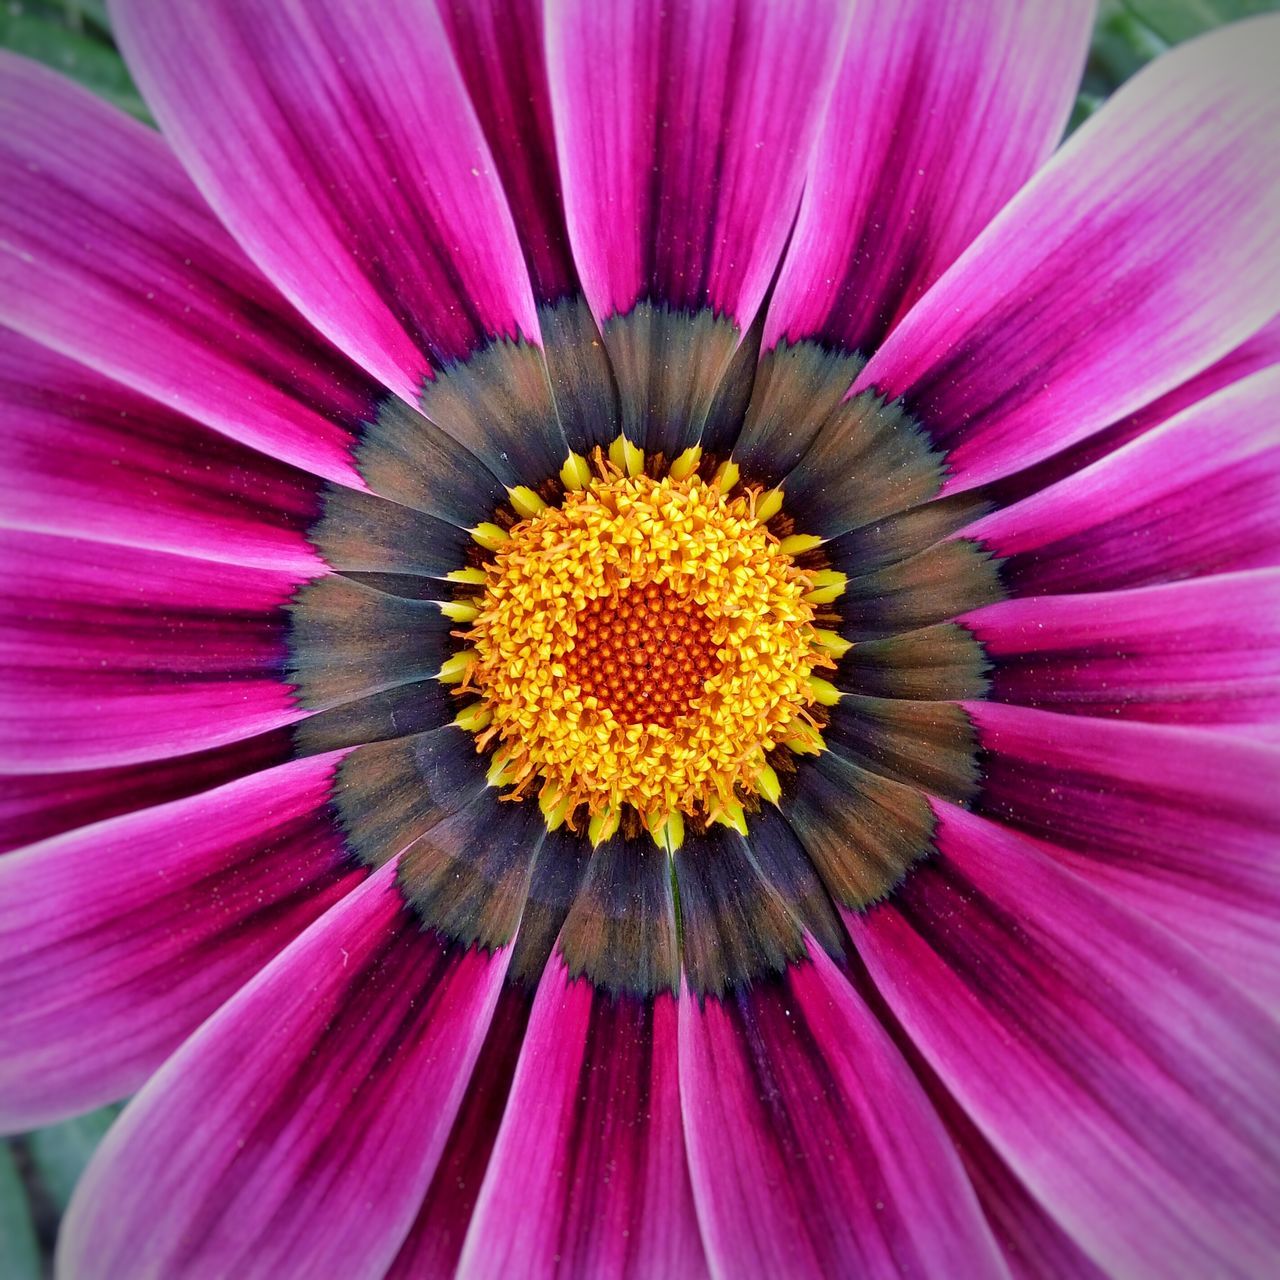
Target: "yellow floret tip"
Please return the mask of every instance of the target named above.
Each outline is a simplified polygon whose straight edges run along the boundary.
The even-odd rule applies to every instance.
[[[672,464],[669,470],[669,476],[676,480],[685,480],[697,470],[702,458],[702,449],[700,445],[693,445],[683,451]]]
[[[448,658],[442,665],[436,676],[437,681],[448,684],[461,683],[466,677],[468,672],[475,660],[475,654],[468,650],[464,650]]]
[[[588,486],[592,477],[592,472],[588,460],[582,455],[572,451],[558,474],[566,490],[581,490]]]
[[[623,435],[619,435],[609,446],[609,458],[614,467],[629,477],[634,477],[643,473],[645,456],[643,450]]]
[[[783,489],[777,488],[761,493],[757,498],[755,504],[755,517],[762,523],[766,523],[774,518],[782,509],[784,501]]]
[[[545,508],[547,504],[533,489],[528,486],[521,485],[508,490],[508,496],[511,507],[521,518],[528,518],[537,514]]]
[[[454,621],[461,622],[471,622],[479,615],[479,605],[470,601],[444,601],[439,603],[439,607],[444,615]]]
[[[782,550],[789,555],[796,556],[815,549],[823,544],[824,539],[816,535],[806,534],[793,534],[781,540],[780,545]]]
[[[490,522],[484,522],[469,531],[472,537],[479,545],[491,551],[495,551],[508,541],[509,533],[498,525]]]

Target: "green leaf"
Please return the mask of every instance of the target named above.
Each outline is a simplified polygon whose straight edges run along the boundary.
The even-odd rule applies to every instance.
[[[0,6],[0,46],[39,61],[65,74],[137,118],[150,122],[150,117],[120,55],[104,37],[93,32],[98,22],[92,5],[62,6],[67,16],[56,18],[52,6],[39,6],[38,10],[26,5]]]
[[[0,1140],[0,1275],[7,1280],[41,1280],[40,1251],[34,1226],[32,1222],[29,1202],[9,1144]]]
[[[1123,0],[1132,14],[1170,44],[1179,43],[1217,27],[1244,18],[1280,10],[1280,0]]]
[[[111,1106],[75,1118],[58,1125],[33,1132],[26,1139],[33,1163],[43,1186],[59,1211],[63,1213],[86,1164],[120,1110],[120,1106]]]

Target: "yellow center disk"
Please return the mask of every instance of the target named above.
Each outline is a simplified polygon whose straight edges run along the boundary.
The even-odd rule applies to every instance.
[[[486,712],[477,719],[481,747],[493,743],[500,778],[519,794],[540,789],[543,806],[571,816],[584,804],[593,819],[633,807],[651,830],[679,813],[718,821],[756,792],[768,752],[812,723],[806,711],[816,698],[809,678],[816,664],[828,665],[813,624],[812,581],[755,514],[755,493],[726,499],[716,483],[692,478],[628,476],[607,469],[605,476],[567,494],[561,507],[546,506],[512,527],[484,568],[484,591],[467,637],[472,655],[464,687],[480,691]]]

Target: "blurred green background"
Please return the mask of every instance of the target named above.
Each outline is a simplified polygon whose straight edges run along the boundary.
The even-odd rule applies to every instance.
[[[57,1224],[84,1165],[120,1109],[113,1106],[44,1130],[0,1142],[0,1280],[35,1280],[48,1275]],[[1239,18],[1280,8],[1280,0],[1102,0],[1087,66],[1072,120],[1073,128],[1095,111],[1116,88],[1147,62],[1172,45]],[[104,0],[0,0],[0,46],[36,59],[73,78],[137,118],[150,122],[147,110],[113,44]],[[1028,4],[1053,5],[1058,0],[1023,0]]]

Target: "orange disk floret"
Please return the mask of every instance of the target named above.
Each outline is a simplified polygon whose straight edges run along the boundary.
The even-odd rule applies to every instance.
[[[680,597],[667,583],[651,582],[595,597],[577,615],[574,642],[564,658],[567,680],[578,685],[585,696],[593,696],[623,724],[647,724],[673,729],[680,717],[687,714],[719,663],[710,615],[694,601]]]

